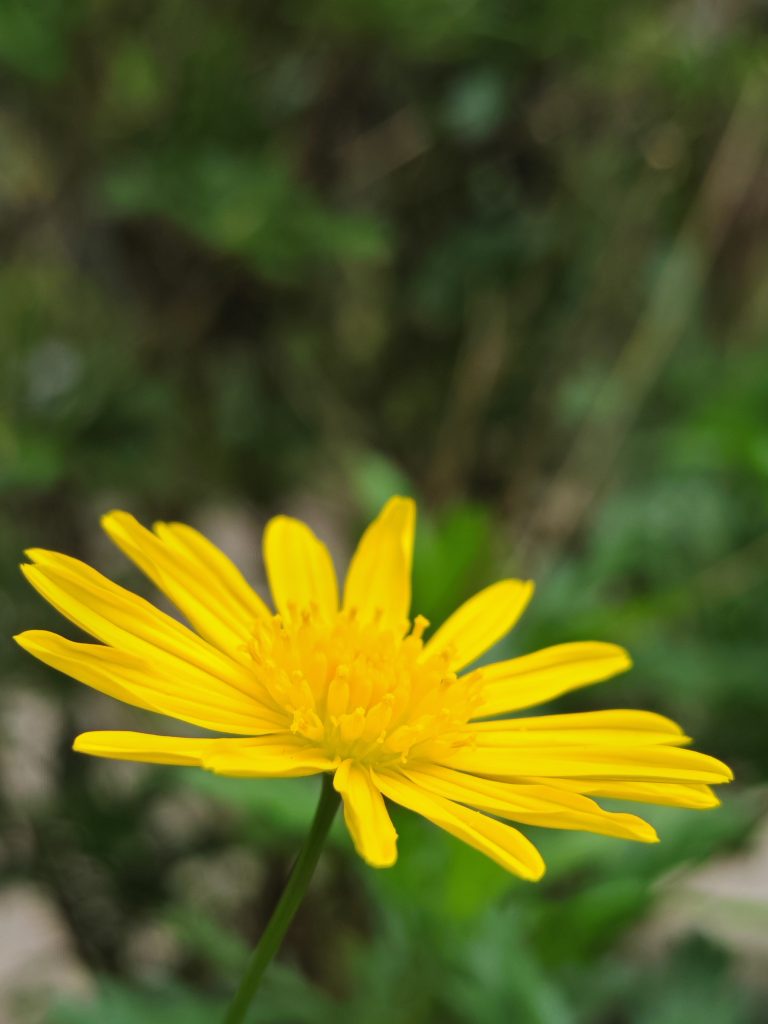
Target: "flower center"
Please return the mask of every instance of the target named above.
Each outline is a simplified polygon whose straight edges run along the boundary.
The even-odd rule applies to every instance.
[[[451,652],[425,656],[422,636],[429,623],[419,615],[406,635],[375,622],[360,622],[354,609],[341,612],[331,621],[324,621],[315,609],[293,612],[287,620],[278,615],[257,623],[248,649],[263,698],[286,715],[288,729],[340,761],[349,758],[378,767],[430,758],[468,742],[465,727],[480,699],[480,672],[460,678],[450,669]]]

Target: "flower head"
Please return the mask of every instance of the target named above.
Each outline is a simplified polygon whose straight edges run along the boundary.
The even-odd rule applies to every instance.
[[[202,767],[221,774],[246,777],[286,777],[331,772],[356,849],[369,864],[382,868],[395,862],[397,837],[384,798],[417,812],[522,877],[538,880],[545,868],[538,850],[510,822],[588,831],[649,842],[658,838],[650,825],[632,814],[605,811],[594,796],[698,808],[718,805],[709,785],[729,781],[732,773],[720,760],[683,748],[690,741],[673,721],[655,713],[626,710],[499,718],[625,671],[632,663],[623,648],[603,642],[566,643],[473,670],[470,666],[513,627],[532,596],[532,583],[508,578],[474,595],[425,640],[429,624],[421,615],[409,620],[415,507],[409,498],[394,497],[365,532],[352,559],[341,599],[329,552],[304,523],[281,515],[267,524],[263,555],[276,611],[270,610],[221,550],[188,525],[161,522],[148,531],[126,512],[112,512],[102,519],[107,534],[184,614],[191,629],[74,558],[34,548],[23,570],[29,581],[55,608],[101,643],[78,643],[49,632],[32,630],[15,637],[19,644],[43,662],[119,700],[226,735],[200,738],[160,736],[133,732],[88,732],[75,739],[75,750],[102,757]]]

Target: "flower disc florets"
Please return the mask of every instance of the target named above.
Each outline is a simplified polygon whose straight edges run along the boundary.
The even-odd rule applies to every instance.
[[[438,752],[464,744],[465,727],[478,701],[479,673],[458,682],[456,673],[450,670],[450,650],[425,658],[422,636],[429,623],[423,616],[416,616],[411,629],[406,621],[400,630],[382,627],[379,621],[361,622],[354,609],[343,611],[328,622],[314,608],[285,617],[278,615],[257,624],[249,649],[257,680],[267,700],[287,715],[290,732],[325,750],[330,757],[382,767],[430,758]]]

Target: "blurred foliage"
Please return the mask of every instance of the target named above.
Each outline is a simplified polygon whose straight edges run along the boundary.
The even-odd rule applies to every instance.
[[[689,935],[652,956],[629,941],[683,870],[744,844],[765,805],[756,785],[765,775],[768,453],[768,94],[765,8],[756,1],[623,4],[597,0],[510,5],[499,0],[289,0],[281,5],[224,1],[2,0],[0,14],[0,617],[3,635],[56,620],[18,577],[19,552],[32,543],[82,555],[134,588],[143,586],[96,534],[97,514],[119,504],[149,518],[180,516],[206,527],[259,581],[258,528],[277,509],[305,513],[343,562],[360,527],[387,495],[404,489],[421,500],[414,603],[435,622],[474,589],[508,571],[536,577],[539,595],[504,654],[586,636],[626,643],[637,661],[631,675],[559,702],[563,711],[611,705],[656,708],[680,718],[704,748],[734,763],[739,782],[717,813],[653,812],[664,841],[656,848],[567,833],[537,836],[550,866],[544,884],[529,888],[407,814],[398,815],[402,858],[392,872],[372,873],[354,858],[341,828],[252,1020],[267,1024],[372,1024],[393,1018],[408,1024],[527,1021],[533,1024],[744,1024],[768,1019],[759,997],[717,941]],[[60,910],[77,956],[102,983],[91,1001],[55,1000],[49,1024],[214,1020],[276,895],[314,804],[306,782],[254,783],[88,762],[68,752],[78,728],[141,726],[142,715],[85,693],[5,646],[1,653],[3,881],[32,880]]]

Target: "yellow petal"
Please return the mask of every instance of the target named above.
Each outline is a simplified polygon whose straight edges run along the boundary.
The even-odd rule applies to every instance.
[[[676,723],[664,716],[650,712],[626,710],[610,710],[581,713],[504,719],[470,724],[467,729],[477,747],[502,747],[506,749],[529,747],[578,747],[587,748],[631,746],[651,746],[657,744],[681,746],[691,742]]]
[[[542,785],[518,785],[486,779],[434,765],[430,765],[417,769],[406,769],[405,774],[420,787],[447,799],[467,804],[482,811],[530,825],[552,828],[586,831],[644,842],[655,842],[659,840],[652,826],[635,815],[605,811],[593,801],[577,794]]]
[[[301,746],[289,735],[285,742],[256,747],[246,746],[246,741],[240,741],[242,745],[227,751],[215,752],[203,759],[202,766],[214,773],[238,778],[303,777],[332,770],[335,764],[320,749]]]
[[[182,720],[214,731],[239,733],[251,736],[282,731],[285,727],[285,718],[232,687],[217,688],[213,680],[183,663],[174,665],[173,671],[163,676],[157,664],[133,654],[100,645],[77,643],[46,631],[28,631],[15,637],[17,643],[40,661],[103,693],[132,705]]]
[[[372,780],[370,770],[348,759],[340,765],[334,776],[334,788],[343,796],[345,821],[360,856],[372,867],[388,867],[395,863],[397,856],[397,835],[380,792]]]
[[[483,735],[493,732],[535,732],[595,730],[626,731],[641,734],[667,734],[673,737],[683,736],[679,725],[667,717],[654,712],[618,709],[574,713],[510,718],[472,724],[472,729]]]
[[[247,666],[224,655],[190,630],[143,599],[118,586],[95,570],[76,559],[55,553],[34,550],[26,553],[38,564],[21,566],[22,572],[43,597],[72,622],[106,644],[147,659],[170,676],[177,672],[195,672],[201,685],[209,686],[211,693],[229,696],[233,688],[249,696],[256,694],[252,673]]]
[[[73,747],[78,752],[105,758],[163,764],[194,765],[225,775],[256,777],[292,777],[314,774],[329,767],[327,760],[311,749],[302,749],[289,734],[282,743],[275,738],[263,739],[231,739],[185,738],[162,736],[133,732],[104,731],[84,733],[76,738]]]
[[[297,613],[315,607],[327,621],[338,612],[338,589],[335,571],[327,548],[303,522],[283,515],[271,519],[265,530],[263,544],[266,569],[276,609],[286,619]]]
[[[506,869],[528,880],[539,880],[545,871],[545,865],[537,849],[517,830],[483,814],[425,791],[401,774],[374,772],[374,780],[379,788],[387,797],[422,816],[491,858]]]
[[[630,782],[615,782],[604,780],[566,779],[546,779],[547,784],[573,792],[596,797],[696,809],[706,809],[720,806],[720,801],[708,784],[681,784],[634,781]],[[533,778],[528,781],[537,783],[543,780]]]
[[[476,594],[457,609],[434,634],[425,646],[422,657],[426,658],[445,651],[450,653],[450,667],[456,671],[471,663],[505,636],[517,622],[532,597],[534,586],[533,582],[509,579],[495,583]]]
[[[409,614],[411,598],[411,580],[416,508],[412,499],[404,497],[393,497],[386,504],[378,516],[366,529],[351,560],[344,589],[344,609],[354,609],[362,621],[371,621],[378,617],[383,625],[398,629],[404,626]]]
[[[201,765],[205,749],[210,749],[210,745],[221,741],[210,739],[183,738],[122,731],[99,731],[80,734],[73,743],[73,750],[85,754],[113,759],[162,764],[197,766]]]
[[[631,668],[631,659],[624,649],[614,644],[597,642],[576,642],[553,646],[518,658],[482,667],[484,690],[482,704],[478,707],[475,717],[483,717],[520,709],[546,702],[574,689],[605,680]]]
[[[249,605],[243,605],[220,575],[221,559],[213,569],[210,557],[201,561],[199,546],[192,555],[187,544],[182,544],[178,533],[159,524],[164,539],[143,527],[132,515],[115,510],[102,518],[102,526],[113,541],[181,611],[200,635],[224,652],[236,651],[250,640],[256,616],[268,614],[262,601],[253,593]],[[226,578],[231,583],[231,574]]]
[[[604,779],[612,781],[687,782],[714,784],[730,781],[733,775],[727,766],[713,757],[689,750],[660,745],[646,747],[626,745],[587,747],[562,747],[555,744],[539,747],[528,746],[517,748],[511,736],[509,748],[485,747],[456,749],[445,763],[450,767],[476,774],[503,779],[527,777]]]
[[[252,620],[258,617],[270,617],[269,609],[232,561],[214,544],[200,532],[186,524],[175,522],[168,523],[157,522],[153,528],[157,536],[167,547],[186,559],[190,564],[195,563],[197,571],[204,574],[208,589],[212,587],[226,599],[229,606],[232,601],[235,608],[239,610],[238,617],[249,627]]]

